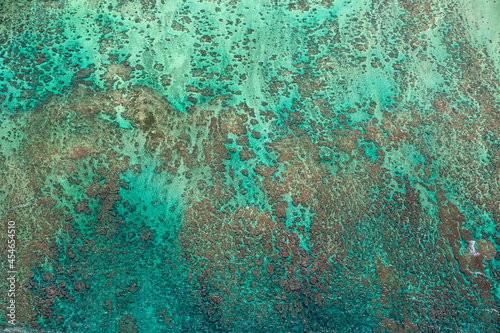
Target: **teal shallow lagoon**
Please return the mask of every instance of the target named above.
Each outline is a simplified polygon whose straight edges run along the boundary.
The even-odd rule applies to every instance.
[[[17,220],[18,328],[51,332],[407,332],[449,331],[494,332],[499,331],[499,185],[500,180],[498,23],[499,3],[485,0],[473,4],[463,1],[272,1],[57,1],[1,1],[0,14],[0,211],[4,220]],[[0,312],[1,327],[9,327],[5,314]]]

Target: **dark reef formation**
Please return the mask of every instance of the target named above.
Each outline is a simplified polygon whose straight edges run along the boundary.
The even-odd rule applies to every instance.
[[[72,332],[494,332],[500,331],[500,113],[498,23],[499,3],[483,0],[474,5],[462,0],[400,1],[177,1],[25,0],[0,3],[0,217],[17,222],[17,325],[27,331]],[[0,327],[9,328],[5,314],[0,310]],[[0,246],[1,258],[7,257],[7,247]],[[8,284],[2,275],[2,289]]]

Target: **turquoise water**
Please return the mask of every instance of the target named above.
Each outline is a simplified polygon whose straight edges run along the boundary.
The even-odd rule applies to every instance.
[[[492,1],[333,1],[128,1],[0,1],[0,214],[5,221],[16,220],[17,327],[26,332],[432,332],[495,332],[499,330],[499,148],[499,3]],[[0,311],[1,328],[12,329],[4,312]],[[7,258],[7,246],[1,246],[2,258]],[[2,244],[7,244],[8,234],[2,233]]]

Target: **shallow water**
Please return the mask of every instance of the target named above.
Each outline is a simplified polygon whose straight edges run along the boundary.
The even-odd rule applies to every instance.
[[[16,221],[16,326],[27,332],[432,332],[499,332],[500,227],[499,36],[500,1],[391,1],[177,1],[23,0],[0,2],[0,214],[2,218],[2,257],[7,259],[7,221]],[[0,312],[1,328],[11,329],[5,310]],[[0,285],[7,291],[8,261]],[[1,309],[5,309],[10,298],[0,297]]]

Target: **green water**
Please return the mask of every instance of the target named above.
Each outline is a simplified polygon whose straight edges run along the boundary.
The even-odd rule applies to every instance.
[[[0,2],[0,214],[3,226],[0,249],[3,260],[0,324],[7,333],[15,328],[8,321],[8,221],[16,221],[16,325],[24,332],[499,332],[500,229],[499,34],[500,2],[488,0],[394,1],[196,1],[4,0]]]

